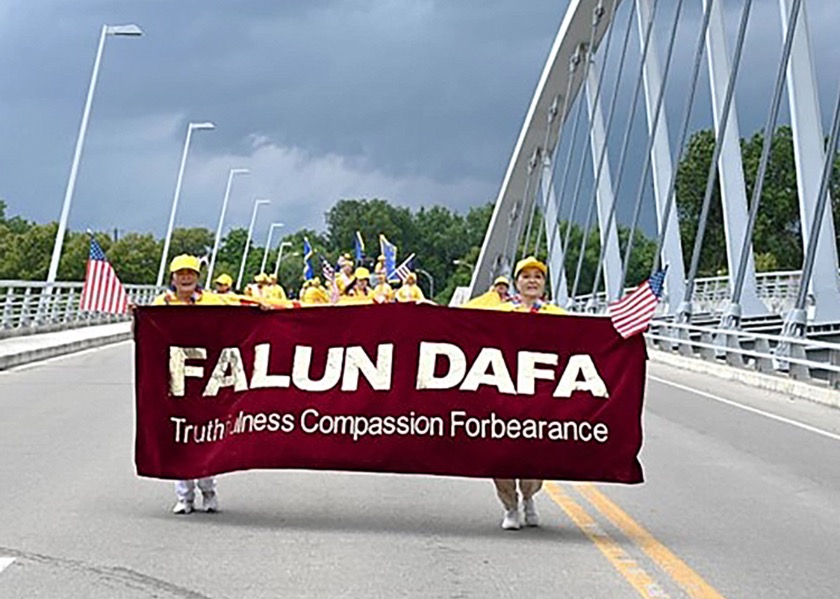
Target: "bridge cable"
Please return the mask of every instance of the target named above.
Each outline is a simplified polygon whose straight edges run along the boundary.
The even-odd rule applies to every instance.
[[[620,156],[618,174],[614,192],[615,198],[608,215],[606,226],[608,232],[616,218],[618,192],[622,179],[627,152],[629,148],[630,134],[632,127],[632,120],[636,110],[638,94],[643,75],[644,63],[647,56],[647,46],[653,19],[652,17],[646,35],[645,47],[639,66],[639,72],[636,79],[636,86],[634,97]],[[597,268],[595,274],[595,279],[590,296],[595,300],[599,292],[603,269]],[[632,19],[634,15],[634,10],[630,10],[628,17],[627,30],[627,36],[625,40],[625,49],[632,27]],[[602,264],[605,258],[606,246],[602,244],[599,253],[598,264]],[[701,35],[700,53],[703,49],[703,35]],[[699,65],[696,66],[694,79],[696,83],[696,73],[699,69]],[[618,288],[620,294],[623,285]],[[708,17],[704,23],[708,24]]]
[[[712,196],[714,192],[717,179],[718,164],[729,119],[730,112],[734,97],[735,86],[740,68],[742,53],[753,0],[745,0],[734,53],[732,69],[727,86],[726,93],[720,119],[720,129],[718,133],[709,170],[705,192],[694,245],[683,304],[681,312],[686,311],[680,317],[687,321],[690,317],[690,305],[693,294],[698,267],[709,214]]]
[[[519,213],[529,194],[530,187],[533,179],[534,169],[539,152],[536,147],[528,161],[527,171],[528,173],[523,194],[522,200],[514,204],[508,215],[508,226],[506,230],[506,236],[504,248],[502,256],[506,262],[505,267],[510,267],[512,261],[511,257],[515,257],[519,242],[520,232],[517,231],[513,252],[510,248],[511,232],[514,227],[514,222],[519,220]]]
[[[833,119],[831,132],[826,154],[816,207],[813,215],[810,239],[808,241],[805,259],[795,309],[800,311],[804,309],[807,297],[808,289],[813,272],[816,250],[821,231],[827,202],[829,195],[829,188],[833,171],[838,148],[838,138],[840,138],[840,94],[838,94]]]
[[[637,109],[639,94],[642,85],[644,72],[644,65],[652,44],[651,40],[655,17],[659,4],[658,0],[654,0],[649,21],[641,40],[642,44],[641,56],[635,79],[635,84],[632,96],[631,106],[628,115],[629,115],[623,138],[619,159],[614,196],[618,197],[626,164],[635,114]],[[629,36],[632,29],[632,18],[636,12],[634,7],[629,12],[626,36]],[[617,202],[614,201],[610,217],[614,218]],[[601,274],[599,268],[596,273],[596,277]]]
[[[638,224],[642,200],[652,162],[652,152],[656,134],[658,130],[672,60],[677,28],[684,0],[679,0],[676,10],[666,56],[666,61],[654,114],[651,124],[648,142],[645,153],[645,162],[640,180],[633,214],[628,234],[628,239],[625,251],[619,289],[623,289],[626,281],[626,276],[629,269],[636,229]]]
[[[543,229],[545,225],[545,216],[542,209],[542,204],[545,198],[538,202],[536,197],[540,190],[542,182],[543,168],[538,179],[538,185],[533,194],[533,208],[524,247],[524,254],[537,256],[539,247],[541,242]],[[547,111],[547,115],[544,139],[542,147],[542,153],[547,153],[550,142],[550,138],[554,120],[558,114],[560,98],[559,94],[555,97]],[[531,228],[538,206],[542,217],[542,226],[538,226],[538,235],[533,252],[529,254],[529,249],[531,233]],[[567,87],[570,87],[572,74],[570,73]],[[543,155],[542,160],[544,164],[548,156]],[[558,143],[559,141],[559,129],[558,131]]]
[[[741,296],[745,278],[750,246],[760,204],[766,175],[768,169],[771,149],[780,109],[788,65],[792,51],[792,47],[799,17],[802,0],[794,0],[791,9],[788,21],[788,29],[785,36],[783,48],[775,83],[771,106],[764,129],[763,145],[749,208],[749,214],[731,298],[730,319],[739,318],[732,307],[740,303]]]
[[[597,199],[597,190],[601,180],[606,157],[608,153],[608,144],[614,120],[623,72],[623,68],[626,58],[632,26],[633,11],[632,6],[628,11],[628,21],[619,62],[614,90],[609,109],[604,135],[604,143],[598,161],[591,200],[577,265],[571,296],[573,299],[576,295],[581,273],[583,258],[585,254],[587,239],[593,212]],[[599,79],[597,92],[593,101],[593,106],[597,106],[599,101],[609,57],[609,39],[603,59],[603,64]],[[590,144],[594,125],[594,118],[590,124]],[[596,270],[600,271],[603,258],[596,264]],[[613,17],[617,8],[617,2],[613,3]],[[611,36],[615,28],[611,28],[610,34]]]
[[[558,197],[557,225],[559,228],[561,212],[560,208],[565,192],[572,161],[584,104],[579,92],[577,97],[579,101],[565,164],[561,187]],[[589,54],[594,43],[594,38],[600,18],[598,9],[603,7],[600,1],[598,6],[593,11],[593,20],[590,35],[590,39],[586,49],[584,70],[581,79],[581,89],[588,76],[590,61]],[[568,244],[571,233],[572,222],[576,208],[576,195],[572,195],[572,204],[562,242],[562,255],[565,264],[568,248]],[[552,168],[557,168],[555,163]]]

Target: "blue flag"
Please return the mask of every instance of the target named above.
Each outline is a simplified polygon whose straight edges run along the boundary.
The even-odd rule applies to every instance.
[[[304,244],[303,248],[304,256],[304,269],[303,274],[304,280],[310,280],[315,277],[314,270],[311,261],[313,254],[313,250],[308,238],[304,238]]]
[[[355,260],[357,265],[359,265],[364,261],[365,255],[365,248],[364,241],[360,232],[361,231],[356,231],[354,242],[355,244]]]
[[[381,253],[385,260],[385,271],[387,280],[394,280],[394,272],[396,269],[397,247],[386,239],[384,235],[380,234],[380,239]]]

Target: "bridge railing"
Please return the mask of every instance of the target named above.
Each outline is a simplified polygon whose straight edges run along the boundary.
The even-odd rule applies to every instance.
[[[7,336],[123,321],[128,319],[128,315],[116,315],[83,311],[79,307],[83,282],[57,282],[50,285],[44,282],[7,280],[1,280],[0,285],[0,336]],[[150,303],[157,291],[154,285],[124,285],[131,301],[138,305]]]
[[[750,369],[761,373],[781,375],[811,383],[826,385],[840,390],[840,344],[812,339],[772,335],[742,330],[729,330],[719,328],[654,320],[646,337],[648,342],[658,349],[679,354],[685,356],[720,362],[732,367]]]

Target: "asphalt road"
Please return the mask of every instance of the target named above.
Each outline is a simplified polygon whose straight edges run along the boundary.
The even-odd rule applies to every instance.
[[[840,598],[840,411],[652,363],[645,420],[646,441],[642,456],[648,482],[641,486],[549,484],[538,500],[543,527],[507,533],[499,528],[501,510],[488,480],[289,471],[239,473],[220,477],[221,513],[171,516],[172,483],[137,478],[133,468],[132,347],[126,343],[0,373],[0,594],[1,598],[58,597],[102,598],[365,597],[545,597],[596,598],[655,597]]]

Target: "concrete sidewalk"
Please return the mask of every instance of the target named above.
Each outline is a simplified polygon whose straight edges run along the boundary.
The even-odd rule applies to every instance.
[[[0,339],[0,371],[31,362],[131,339],[131,321],[111,324],[77,328],[54,332],[19,336]]]

